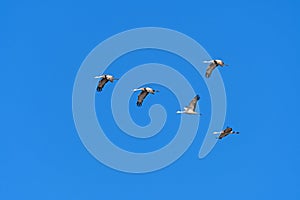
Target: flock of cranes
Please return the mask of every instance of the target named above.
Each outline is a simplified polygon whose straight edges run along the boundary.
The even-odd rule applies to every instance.
[[[196,95],[191,101],[188,106],[184,107],[184,110],[175,112],[178,114],[187,114],[196,115],[200,115],[202,114],[195,111],[198,100],[199,102],[200,96]],[[141,91],[139,95],[138,96],[137,102],[137,106],[142,106],[144,100],[147,96],[150,92],[150,94],[154,94],[159,91],[153,89],[149,87],[142,87],[144,88],[139,88],[133,89],[133,92]],[[205,61],[203,62],[209,64],[207,67],[205,76],[208,78],[210,77],[214,69],[219,66],[222,67],[227,66],[229,65],[225,64],[222,60],[208,60],[210,61]],[[101,92],[106,83],[110,81],[112,84],[114,81],[119,79],[111,75],[105,74],[104,75],[96,76],[93,78],[100,79],[98,83],[97,90],[99,92]],[[239,134],[239,132],[236,132],[231,129],[233,128],[228,127],[227,128],[221,131],[217,132],[213,132],[213,134],[215,134],[219,135],[216,139],[221,139],[225,137],[230,134]]]

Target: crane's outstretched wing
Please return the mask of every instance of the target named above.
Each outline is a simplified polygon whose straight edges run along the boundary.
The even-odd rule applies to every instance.
[[[232,130],[232,128],[228,127],[224,130],[223,131],[223,132],[228,133],[230,133]]]
[[[227,136],[229,133],[227,133],[223,131],[222,131],[219,137],[217,138],[220,139],[221,139]]]
[[[142,91],[138,96],[137,106],[141,106],[142,105],[143,101],[145,98],[145,97],[150,93],[146,91]]]
[[[97,90],[98,92],[102,91],[102,89],[108,81],[106,78],[102,78],[98,83]]]
[[[188,107],[188,108],[193,110],[194,111],[195,111],[197,102],[200,98],[199,94],[198,96],[197,94],[191,101]]]
[[[212,71],[218,66],[213,62],[211,62],[207,68],[206,71],[206,75],[205,73],[206,78],[209,78],[212,73]]]

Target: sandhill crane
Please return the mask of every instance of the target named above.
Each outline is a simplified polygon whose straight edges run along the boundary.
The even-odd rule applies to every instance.
[[[212,60],[208,61],[204,61],[204,63],[209,63],[208,67],[207,67],[205,76],[208,78],[209,78],[212,73],[212,72],[215,68],[219,66],[223,67],[224,66],[228,66],[227,64],[223,64],[225,63],[221,60]]]
[[[195,111],[197,102],[200,98],[199,94],[198,96],[197,94],[191,101],[189,105],[189,106],[184,107],[184,111],[178,111],[175,113],[182,114],[200,114],[196,112]]]
[[[143,91],[138,95],[137,106],[142,106],[143,101],[145,98],[149,93],[154,94],[156,93],[154,92],[160,92],[157,90],[155,90],[149,87],[144,87],[146,88],[140,88],[132,90],[135,92],[138,91]]]
[[[227,128],[220,132],[215,132],[212,134],[220,134],[217,138],[217,139],[221,139],[225,137],[230,134],[239,134],[239,132],[237,132],[233,131],[233,129],[229,127],[227,127]]]
[[[103,88],[108,81],[113,82],[114,80],[118,80],[118,78],[115,78],[111,75],[106,74],[102,75],[93,77],[97,79],[102,78],[98,83],[97,90],[98,92],[102,91]]]

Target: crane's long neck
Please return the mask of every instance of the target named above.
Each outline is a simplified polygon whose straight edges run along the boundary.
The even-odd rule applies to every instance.
[[[142,88],[136,88],[138,89],[133,89],[134,93],[136,91],[140,91],[144,89]]]
[[[186,112],[184,111],[178,111],[175,113],[180,114],[182,114]]]
[[[94,78],[98,79],[101,78],[105,78],[105,76],[103,75],[99,75],[101,76],[95,76]]]

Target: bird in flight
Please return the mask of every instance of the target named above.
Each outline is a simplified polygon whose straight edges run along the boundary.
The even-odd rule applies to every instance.
[[[233,131],[233,129],[229,127],[227,127],[227,128],[220,132],[213,132],[213,134],[220,134],[217,138],[217,139],[221,139],[225,137],[230,134],[239,134],[239,132],[237,132]]]
[[[175,113],[182,114],[200,114],[196,112],[195,113],[196,105],[197,103],[200,98],[199,94],[198,96],[197,94],[191,101],[189,105],[189,106],[184,107],[184,110],[182,111],[178,111]]]
[[[143,91],[138,95],[137,106],[139,106],[140,108],[140,105],[141,107],[144,100],[149,93],[154,94],[157,92],[160,92],[157,90],[155,90],[149,87],[143,87],[145,88],[140,88],[132,90],[135,92],[138,91]]]
[[[97,79],[101,78],[102,79],[98,82],[97,91],[100,92],[101,92],[103,88],[108,81],[113,82],[115,80],[119,80],[119,79],[112,76],[112,75],[105,74],[103,75],[93,77]]]
[[[216,67],[220,66],[222,67],[227,66],[229,65],[225,64],[222,60],[211,60],[209,61],[204,61],[204,63],[208,63],[209,64],[206,70],[206,75],[205,73],[206,78],[209,78],[211,76],[212,72]]]

